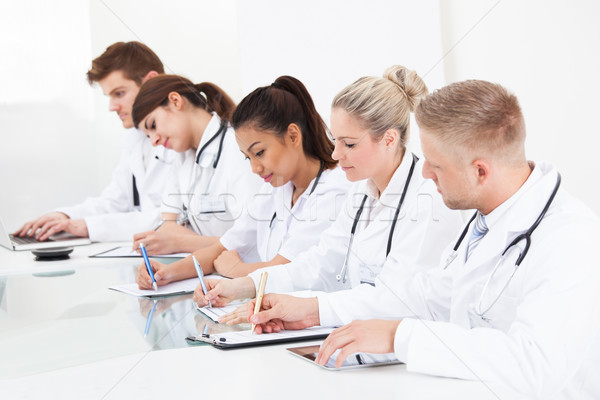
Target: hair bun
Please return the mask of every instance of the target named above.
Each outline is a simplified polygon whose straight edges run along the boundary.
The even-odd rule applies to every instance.
[[[399,65],[395,65],[386,69],[383,75],[384,78],[390,80],[400,88],[406,96],[408,102],[410,106],[410,111],[413,112],[421,99],[427,95],[428,91],[427,87],[422,79],[415,71],[407,69],[406,67]]]

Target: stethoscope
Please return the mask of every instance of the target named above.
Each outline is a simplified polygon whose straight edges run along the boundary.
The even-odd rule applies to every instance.
[[[221,120],[220,126],[217,132],[201,147],[196,156],[195,161],[195,171],[199,166],[200,158],[209,145],[216,140],[219,139],[219,147],[212,166],[212,173],[207,183],[206,187],[209,188],[213,178],[217,167],[219,163],[223,148],[223,144],[228,127],[227,121]],[[184,202],[182,205],[182,216],[176,221],[182,225],[190,221],[188,209]],[[199,179],[196,173],[194,173],[193,181],[191,185],[190,185],[188,202],[191,202],[191,197],[195,195],[195,188]],[[195,223],[197,231],[201,233],[199,226]]]
[[[323,172],[325,165],[324,161],[321,160],[320,164],[320,168],[311,188],[308,194],[309,197],[313,192],[314,192]],[[276,210],[273,214],[269,224],[269,233],[267,237],[266,246],[266,255],[268,258],[269,250],[269,246],[272,233],[272,227],[277,215]]]
[[[552,192],[543,209],[534,223],[530,226],[528,230],[514,238],[508,245],[501,254],[500,258],[496,263],[482,290],[478,305],[474,312],[482,319],[487,320],[484,316],[498,301],[511,281],[518,268],[527,254],[531,244],[531,236],[544,217],[552,203],[556,195],[561,183],[561,176],[558,172],[556,183]],[[482,311],[483,300],[491,282],[499,268],[514,250],[520,251],[515,263],[513,270],[505,284],[493,302],[486,309]],[[465,227],[455,245],[451,253],[446,260],[445,269],[451,264],[458,255],[457,251],[467,232],[471,223],[477,217],[477,211],[471,218]],[[525,246],[521,252],[517,244],[525,239]]]
[[[346,282],[347,271],[348,267],[348,262],[352,246],[357,225],[364,208],[364,206],[368,196],[365,194],[355,216],[352,227],[349,241],[343,265],[340,271],[336,276],[337,281],[342,281],[342,284]],[[386,259],[391,250],[392,240],[396,223],[407,192],[408,187],[411,180],[418,157],[412,153],[413,158],[407,179],[404,186],[399,202],[396,208],[394,218],[391,225],[388,237],[386,255]]]

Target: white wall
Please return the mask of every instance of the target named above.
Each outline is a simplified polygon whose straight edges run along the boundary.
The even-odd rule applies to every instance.
[[[318,109],[328,121],[330,99],[340,88],[363,75],[380,75],[388,65],[399,63],[418,70],[432,90],[452,81],[475,78],[497,81],[514,91],[520,99],[529,125],[528,152],[531,159],[546,159],[558,165],[567,188],[600,212],[600,189],[590,184],[599,173],[600,165],[594,157],[600,141],[593,115],[600,109],[599,90],[600,2],[578,0],[569,2],[553,1],[482,0],[372,1],[342,0],[291,2],[260,0],[180,0],[168,1],[69,0],[57,1],[0,2],[0,129],[2,140],[0,147],[0,213],[10,228],[51,208],[80,201],[87,195],[98,194],[106,184],[119,155],[118,144],[124,133],[116,116],[107,112],[107,101],[98,88],[88,88],[84,75],[94,57],[115,41],[142,40],[155,50],[170,72],[186,75],[195,81],[212,81],[225,88],[238,101],[256,86],[268,84],[281,74],[292,74],[301,79],[312,93]]]
[[[11,230],[23,221],[55,207],[81,201],[85,196],[99,193],[109,180],[111,172],[119,157],[118,144],[124,133],[116,116],[107,112],[108,101],[98,89],[88,88],[84,75],[94,57],[115,41],[140,40],[149,45],[162,59],[168,72],[186,75],[194,81],[211,81],[220,85],[238,101],[257,86],[271,83],[278,75],[291,74],[303,80],[313,95],[318,108],[327,122],[331,98],[343,87],[363,75],[379,75],[391,64],[402,63],[422,73],[441,57],[438,1],[430,0],[414,5],[409,1],[393,1],[377,0],[367,5],[363,2],[338,0],[325,2],[313,0],[303,2],[211,0],[140,1],[92,0],[88,2],[29,0],[27,10],[17,13],[11,4],[3,3],[0,24],[2,41],[0,51],[10,54],[2,68],[19,69],[24,59],[13,39],[29,34],[29,53],[43,51],[34,39],[55,31],[66,31],[64,47],[76,63],[67,71],[49,71],[43,61],[29,65],[45,81],[55,81],[57,74],[78,87],[59,97],[39,104],[24,96],[17,107],[1,107],[2,133],[8,138],[8,146],[3,146],[0,169],[7,172],[14,165],[22,165],[24,170],[4,175],[2,186],[7,191],[0,199],[0,212]],[[15,24],[16,35],[3,27],[7,20],[21,21],[36,13],[40,7],[51,10],[41,14],[45,23],[36,28],[36,24]],[[444,77],[441,64],[426,77],[430,85],[440,86]],[[414,31],[421,31],[419,41],[405,39]],[[83,50],[71,44],[84,40]],[[25,75],[17,85],[27,83]]]
[[[600,130],[596,118],[600,110],[600,15],[600,2],[589,0],[564,1],[474,0],[441,1],[443,39],[445,52],[453,48],[445,58],[447,83],[469,79],[483,79],[503,84],[519,97],[524,113],[528,130],[527,153],[529,159],[550,161],[557,166],[563,177],[563,186],[600,214],[600,187],[597,183],[600,172],[598,153],[600,146]]]

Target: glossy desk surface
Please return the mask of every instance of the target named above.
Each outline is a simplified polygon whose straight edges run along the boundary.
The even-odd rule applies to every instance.
[[[95,244],[76,248],[69,261],[37,262],[29,252],[13,252],[0,248],[0,399],[55,399],[188,398],[199,395],[250,398],[278,397],[291,398],[372,398],[376,395],[385,398],[420,399],[432,398],[513,399],[521,397],[505,388],[489,384],[434,377],[406,372],[403,365],[344,371],[327,371],[288,354],[284,349],[295,344],[222,351],[207,345],[189,346],[184,337],[201,333],[207,324],[209,333],[235,329],[248,329],[245,325],[229,327],[214,323],[195,310],[190,295],[158,299],[148,334],[143,336],[153,300],[141,299],[108,289],[112,285],[134,282],[135,274],[141,259],[94,259],[87,256],[115,246],[115,244]]]

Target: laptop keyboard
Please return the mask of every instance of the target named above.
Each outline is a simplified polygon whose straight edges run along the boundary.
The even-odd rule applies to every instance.
[[[24,244],[41,243],[43,243],[32,237],[27,237],[29,236],[23,237],[16,237],[11,234],[10,239],[15,243],[20,245]],[[48,238],[47,242],[52,242],[53,240]]]

